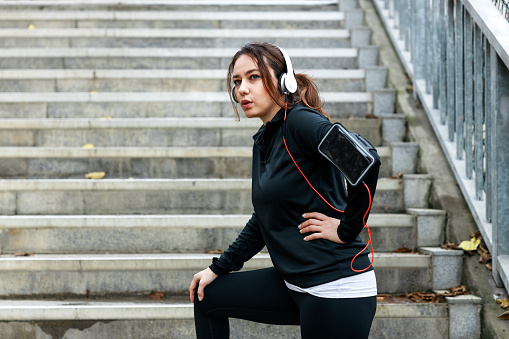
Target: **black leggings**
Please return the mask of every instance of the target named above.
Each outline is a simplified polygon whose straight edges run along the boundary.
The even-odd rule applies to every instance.
[[[353,338],[357,339],[368,338],[372,321],[376,310],[376,296],[361,298],[329,299],[316,297],[306,293],[293,292],[287,288],[280,274],[273,268],[267,268],[258,270],[227,274],[219,277],[204,289],[204,300],[199,302],[196,293],[194,311],[197,339],[222,339],[229,338],[229,317],[238,318],[262,323],[280,325],[300,325],[302,339]]]

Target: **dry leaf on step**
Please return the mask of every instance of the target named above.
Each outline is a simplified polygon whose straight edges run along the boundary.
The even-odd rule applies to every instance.
[[[469,241],[463,241],[459,244],[459,248],[460,248],[466,251],[475,251],[479,245],[481,241],[481,240],[474,237]]]
[[[86,149],[95,148],[94,144],[89,143],[82,146],[84,147],[82,148]]]
[[[441,246],[442,249],[448,249],[459,250],[462,248],[459,248],[457,244],[453,243],[452,243],[447,240],[444,245],[443,243]]]
[[[211,254],[222,254],[224,251],[220,249],[216,249],[218,250],[212,250],[206,251],[206,253]]]
[[[27,253],[15,253],[15,256],[33,256],[34,254],[34,252],[31,252]]]
[[[502,320],[509,320],[509,311],[504,312],[502,315],[501,314],[498,318]]]
[[[414,250],[410,248],[405,247],[401,247],[397,249],[394,251],[397,253],[414,253]]]
[[[508,309],[509,309],[509,300],[508,298],[504,298],[502,299],[498,299],[496,300],[497,304],[498,304],[502,307]]]
[[[103,172],[92,172],[85,174],[85,177],[88,179],[102,179],[105,175],[106,174],[103,170]]]
[[[488,253],[484,253],[484,252],[480,255],[479,259],[479,263],[485,264],[492,260],[492,258],[490,254]]]
[[[162,299],[164,297],[165,293],[163,292],[153,292],[148,295],[150,297],[148,298],[155,299]]]
[[[30,24],[28,27],[28,30],[34,30],[35,29],[35,25],[34,24]]]

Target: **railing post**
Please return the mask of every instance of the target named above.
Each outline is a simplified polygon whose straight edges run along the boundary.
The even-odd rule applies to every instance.
[[[475,198],[478,200],[482,200],[484,178],[483,159],[484,161],[483,140],[483,126],[484,122],[483,97],[484,82],[482,70],[483,70],[483,36],[479,27],[475,24],[474,33],[474,113],[474,162],[475,184]]]
[[[425,25],[425,18],[427,17],[424,6],[424,2],[419,0],[415,0],[415,11],[414,34],[414,51],[415,55],[414,58],[415,62],[414,67],[414,79],[425,79],[427,76],[424,70],[424,66],[428,61],[425,51],[427,50],[425,43],[426,43],[425,31],[428,26]]]
[[[426,84],[426,94],[431,94],[432,85],[433,77],[432,78],[433,70],[433,66],[432,59],[429,46],[432,46],[433,29],[429,29],[430,27],[432,28],[432,20],[431,16],[432,14],[431,9],[431,5],[430,1],[424,1],[424,15],[425,25],[423,29],[425,36],[425,47],[423,48],[424,54],[423,71],[425,76]]]
[[[500,59],[497,54],[492,51],[491,56],[491,84],[492,106],[494,117],[492,121],[491,131],[493,139],[491,148],[493,164],[491,173],[492,177],[493,220],[492,234],[493,238],[492,250],[491,252],[493,259],[493,275],[498,285],[502,286],[502,282],[498,273],[500,272],[498,257],[504,255],[509,255],[509,177],[508,173],[509,161],[509,70]]]
[[[438,109],[440,93],[439,81],[440,63],[440,54],[439,31],[439,0],[432,0],[432,28],[433,32],[432,37],[433,61],[433,68],[432,72],[433,78],[432,77],[433,85],[432,87],[433,91],[433,108]]]
[[[455,89],[456,97],[456,104],[455,108],[456,114],[456,156],[458,160],[462,160],[464,152],[464,138],[463,134],[464,130],[463,126],[464,116],[464,81],[463,77],[464,63],[463,53],[464,51],[463,42],[464,38],[463,25],[463,13],[464,9],[461,1],[456,1],[456,18],[455,23],[456,45],[456,91]]]
[[[455,35],[454,30],[454,0],[447,0],[447,13],[446,17],[447,23],[447,66],[446,64],[447,70],[446,72],[447,76],[447,86],[446,90],[447,94],[447,111],[448,133],[449,141],[454,141],[455,123],[456,123],[455,116],[455,79],[456,67],[455,63],[456,55],[455,41],[454,39]]]
[[[439,105],[441,116],[441,124],[445,124],[447,115],[447,73],[447,51],[446,12],[446,8],[445,4],[447,0],[439,0],[440,4],[439,3],[440,39],[439,43],[440,47],[440,66],[439,81],[440,95],[439,93],[440,100]]]
[[[472,178],[473,165],[472,154],[472,132],[473,110],[473,62],[472,25],[472,18],[466,9],[464,15],[464,38],[465,36],[464,45],[464,65],[465,101],[464,105],[465,113],[465,128],[464,126],[465,134],[465,173],[467,180]]]
[[[496,53],[485,37],[485,68],[484,72],[485,76],[485,127],[486,131],[485,146],[486,168],[485,185],[485,210],[487,222],[492,224],[492,200],[491,196],[492,188],[492,176],[491,178],[493,160],[492,159],[492,139],[491,130],[493,115],[494,115],[492,101],[493,103],[492,90],[491,54]]]

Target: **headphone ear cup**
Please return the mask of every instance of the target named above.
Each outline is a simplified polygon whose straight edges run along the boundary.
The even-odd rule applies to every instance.
[[[233,99],[236,103],[239,103],[238,99],[236,98],[235,89],[236,91],[235,84],[232,88],[231,93],[231,95]]]
[[[287,74],[286,73],[282,73],[280,77],[279,82],[280,89],[283,94],[289,94],[285,84]]]

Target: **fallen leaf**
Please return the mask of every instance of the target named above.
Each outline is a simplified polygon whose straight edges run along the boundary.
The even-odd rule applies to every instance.
[[[489,254],[489,252],[482,244],[478,247],[477,251],[480,255],[484,254],[482,253]]]
[[[449,242],[450,241],[446,241],[446,243],[441,245],[441,248],[444,249],[452,249],[457,250],[461,249],[457,244]]]
[[[479,258],[479,263],[485,264],[492,260],[492,256],[488,253],[482,253]]]
[[[87,289],[86,292],[86,298],[89,299],[90,297],[90,290]]]
[[[218,249],[216,250],[212,250],[206,251],[206,253],[211,254],[221,254],[225,251]]]
[[[106,174],[103,170],[103,172],[92,172],[85,174],[85,177],[88,179],[102,179],[105,175]]]
[[[34,30],[35,29],[35,25],[33,24],[29,24],[28,29],[29,30]]]
[[[364,117],[367,119],[377,119],[378,117],[374,114],[368,114]]]
[[[34,252],[31,252],[27,253],[15,253],[15,256],[33,256],[34,254]]]
[[[414,253],[414,250],[410,248],[405,247],[401,247],[397,249],[394,251],[397,253]]]
[[[84,147],[81,148],[88,149],[95,148],[94,144],[89,143],[82,146]]]
[[[498,299],[496,300],[497,304],[498,304],[502,307],[508,309],[509,307],[509,299],[507,298],[503,298],[505,299]]]
[[[408,299],[418,302],[437,302],[438,300],[438,296],[436,293],[430,292],[414,292],[406,295]]]
[[[107,120],[111,120],[112,119],[111,116],[107,115],[105,115],[105,117]]]
[[[153,292],[149,294],[148,297],[154,299],[162,299],[164,297],[165,293],[163,292]]]
[[[509,311],[504,312],[502,315],[501,314],[498,318],[502,320],[509,320]]]
[[[396,174],[392,176],[391,175],[391,179],[399,179],[403,178],[404,174],[404,172],[400,172]]]
[[[461,285],[459,286],[453,287],[449,289],[453,296],[461,295],[465,295],[469,294],[465,286]]]
[[[466,251],[475,251],[479,245],[481,241],[482,240],[474,237],[472,237],[470,241],[463,241],[459,244],[459,248],[460,248]]]

